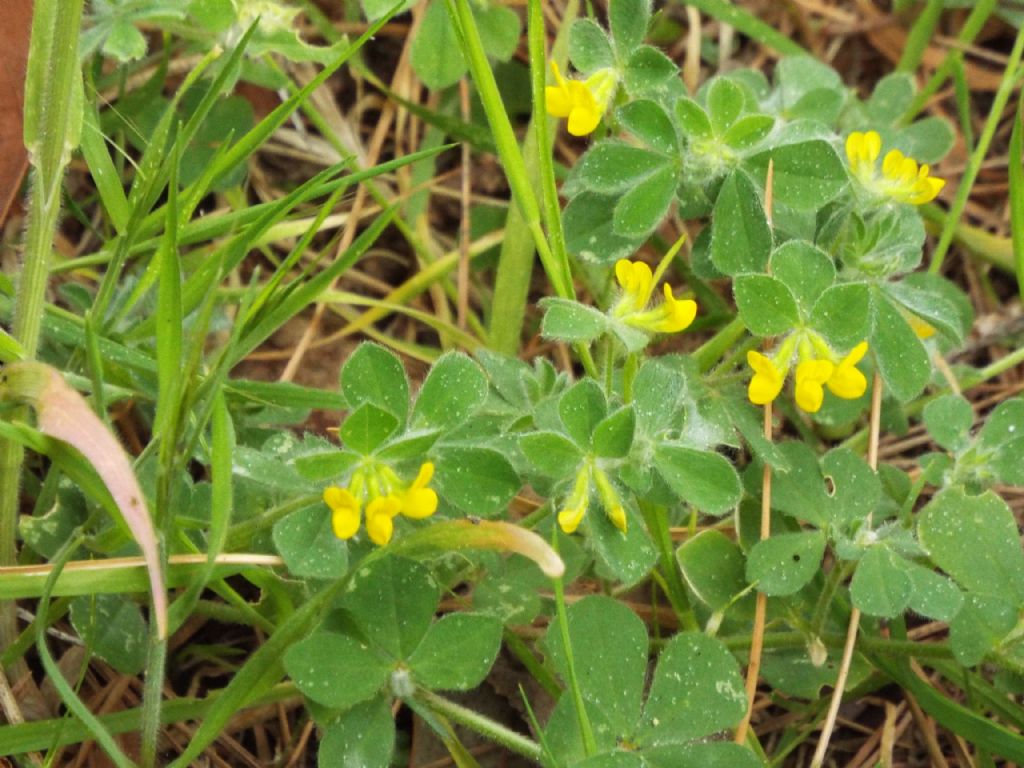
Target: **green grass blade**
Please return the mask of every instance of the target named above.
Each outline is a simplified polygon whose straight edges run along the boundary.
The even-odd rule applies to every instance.
[[[911,73],[916,71],[934,33],[944,7],[944,0],[927,0],[926,6],[919,14],[908,35],[904,49],[897,66],[897,71]]]
[[[1024,121],[1024,95],[1019,99],[1014,121],[1009,148],[1008,166],[1009,170],[1009,192],[1011,237],[1013,246],[1012,250],[1019,294],[1024,300],[1024,164],[1024,156],[1022,136],[1022,121]]]
[[[130,216],[130,209],[127,197],[124,192],[119,174],[107,149],[106,140],[99,123],[99,116],[95,103],[90,103],[85,109],[83,128],[81,139],[81,149],[105,209],[117,233],[121,235],[125,234]]]
[[[723,0],[681,0],[682,4],[690,6],[716,19],[733,27],[743,34],[781,53],[791,55],[805,55],[809,52],[793,40],[779,32],[769,25],[761,21],[749,12]]]

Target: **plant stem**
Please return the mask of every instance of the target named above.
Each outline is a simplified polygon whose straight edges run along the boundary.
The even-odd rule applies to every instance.
[[[681,628],[686,631],[699,631],[700,628],[692,609],[675,560],[667,518],[667,512],[663,507],[642,503],[640,505],[649,530],[659,551],[660,568],[664,582],[662,585],[679,621]]]
[[[25,244],[25,253],[17,289],[12,330],[13,339],[20,344],[26,359],[34,359],[38,345],[45,303],[45,292],[49,274],[49,264],[60,208],[63,171],[78,140],[82,117],[82,88],[77,49],[83,4],[83,0],[37,0],[34,8],[26,82],[25,110],[25,141],[33,165],[31,194]],[[16,560],[16,532],[20,495],[20,478],[24,452],[19,444],[0,440],[0,566],[13,564]],[[6,648],[18,635],[13,602],[0,610],[0,649]]]
[[[414,699],[424,704],[436,713],[473,730],[512,751],[535,762],[540,763],[543,757],[543,750],[537,743],[497,722],[426,689],[417,689]]]
[[[856,643],[861,613],[856,606],[851,610],[843,654],[834,690],[824,725],[811,762],[811,768],[821,768],[826,754],[848,676]],[[876,365],[872,386],[869,441],[868,450],[868,463],[873,471],[877,471],[881,413],[882,389],[882,380]],[[867,526],[871,524],[869,516]]]
[[[734,344],[746,333],[746,329],[739,317],[735,317],[712,337],[694,352],[692,356],[696,361],[702,373],[711,369],[722,357],[729,348]]]

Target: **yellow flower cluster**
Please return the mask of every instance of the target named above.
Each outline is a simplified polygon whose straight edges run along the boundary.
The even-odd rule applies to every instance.
[[[795,346],[799,343],[799,361],[796,368],[794,394],[797,405],[806,412],[815,413],[822,407],[825,387],[835,395],[844,399],[857,399],[865,393],[867,385],[866,377],[856,366],[868,350],[868,343],[864,340],[839,360],[826,343],[814,332],[804,330],[800,339],[794,334],[787,338],[772,358],[755,351],[748,351],[747,361],[754,372],[748,387],[748,397],[753,404],[762,405],[772,402],[782,389]]]
[[[577,473],[573,492],[557,516],[558,524],[566,534],[574,533],[582,521],[588,509],[591,489],[591,480],[596,485],[605,513],[614,526],[624,533],[627,531],[627,519],[625,510],[618,493],[605,473],[588,460]]]
[[[438,499],[436,492],[428,486],[434,474],[434,463],[426,462],[421,465],[417,476],[411,484],[404,484],[388,466],[377,464],[355,470],[347,488],[332,486],[324,490],[323,499],[331,511],[333,532],[340,539],[345,540],[353,537],[360,528],[362,507],[365,502],[367,536],[377,545],[384,546],[390,541],[394,528],[393,519],[400,514],[411,519],[423,519],[433,514],[437,509]]]
[[[585,80],[564,79],[556,63],[552,60],[551,65],[557,85],[545,87],[545,101],[547,112],[553,117],[568,118],[568,132],[575,136],[584,136],[594,131],[605,113],[617,85],[617,75],[613,69],[607,68],[599,70]]]
[[[919,165],[916,161],[903,155],[898,149],[890,150],[883,158],[880,176],[876,163],[881,153],[881,137],[876,131],[850,133],[846,141],[846,152],[852,172],[864,187],[881,196],[887,196],[901,202],[918,205],[933,201],[945,184],[943,179],[930,176],[928,164]]]
[[[688,299],[680,300],[675,298],[671,287],[667,283],[663,285],[664,301],[652,309],[647,309],[653,292],[654,276],[649,266],[644,262],[622,259],[617,262],[615,268],[616,279],[624,293],[613,309],[613,314],[627,324],[652,333],[674,333],[686,329],[694,320],[698,309],[696,302]]]

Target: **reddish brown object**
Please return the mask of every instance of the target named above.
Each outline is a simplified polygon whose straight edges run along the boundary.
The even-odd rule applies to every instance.
[[[28,158],[23,139],[23,121],[24,82],[30,35],[32,11],[32,0],[3,0],[4,29],[0,37],[0,225],[5,220],[10,205],[18,191],[28,163]]]

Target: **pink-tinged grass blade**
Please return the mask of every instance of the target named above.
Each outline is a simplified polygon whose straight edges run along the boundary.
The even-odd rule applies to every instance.
[[[153,605],[159,638],[164,639],[167,633],[167,598],[156,535],[148,509],[127,455],[122,446],[79,393],[68,385],[56,369],[38,362],[15,362],[4,367],[0,373],[0,398],[27,403],[36,411],[37,430],[44,435],[70,444],[86,458],[104,483],[141,550],[148,572],[153,598]]]

